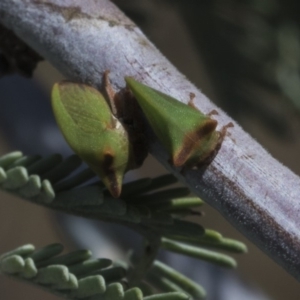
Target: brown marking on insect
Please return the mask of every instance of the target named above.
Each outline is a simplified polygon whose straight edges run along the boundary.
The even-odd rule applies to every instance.
[[[221,147],[223,141],[227,133],[227,129],[233,127],[234,127],[233,123],[231,122],[226,125],[222,127],[221,131],[216,132],[216,134],[218,134],[215,145],[210,151],[204,154],[201,160],[202,161],[196,162],[194,165],[193,163],[189,165],[184,166],[180,173],[184,174],[185,173],[187,169],[202,169],[207,167],[213,160],[217,154]]]
[[[117,107],[116,109],[114,98],[115,100],[116,93],[112,87],[111,83],[109,79],[109,70],[105,70],[107,71],[104,71],[102,81],[102,89],[103,89],[105,93],[105,97],[108,101],[113,114],[116,116],[117,116]]]
[[[145,136],[145,125],[144,120],[142,116],[141,109],[138,104],[135,98],[129,88],[125,88],[118,92],[115,98],[117,108],[121,112],[117,114],[121,117],[121,121],[127,131],[131,147],[131,151],[130,162],[128,169],[134,169],[140,167],[148,154],[148,142]]]
[[[227,133],[227,129],[235,126],[232,124],[234,123],[230,122],[228,124],[222,127],[221,131],[218,132],[219,134],[218,140],[215,147],[212,150],[206,157],[203,161],[197,164],[197,168],[201,168],[201,167],[209,165],[215,157],[220,149],[224,139]]]
[[[198,169],[206,168],[213,160],[217,154],[221,147],[223,139],[223,137],[220,132],[217,132],[218,134],[217,140],[214,147],[208,152],[205,155],[202,159],[202,160],[196,163],[195,167]]]
[[[192,132],[188,132],[182,144],[183,145],[173,157],[173,162],[174,166],[179,167],[183,165],[188,159],[195,149],[199,145],[199,141],[214,131],[217,125],[217,121],[213,120],[214,119],[210,119],[206,121],[204,125],[201,125],[199,129]]]
[[[117,92],[115,92],[111,84],[109,77],[109,70],[106,70],[103,75],[102,86],[105,92],[106,97],[109,101],[112,112],[117,119],[123,124],[125,129],[127,132],[131,147],[130,156],[128,167],[128,170],[137,168],[141,166],[148,154],[148,146],[147,141],[144,134],[145,130],[145,126],[140,109],[135,98],[129,88],[126,87]]]
[[[110,188],[109,190],[113,197],[117,198],[120,196],[121,192],[121,187],[118,183],[116,175],[117,172],[113,166],[114,160],[114,155],[110,149],[108,149],[104,154],[104,158],[103,160],[102,167],[104,171],[105,177],[107,177],[110,183]]]

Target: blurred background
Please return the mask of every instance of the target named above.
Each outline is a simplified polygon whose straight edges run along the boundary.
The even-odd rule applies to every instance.
[[[184,0],[133,0],[127,1],[115,0],[116,4],[139,25],[146,34],[172,63],[193,82],[213,101],[237,121],[277,159],[300,175],[300,25],[298,0],[258,0],[241,1],[233,0]],[[70,250],[80,247],[92,249],[96,256],[107,257],[120,257],[124,253],[119,249],[128,249],[136,237],[123,229],[98,222],[87,222],[82,219],[53,213],[0,191],[0,253],[29,242],[39,247],[60,241]],[[35,71],[32,79],[26,79],[14,74],[0,79],[0,155],[13,150],[20,150],[26,154],[37,154],[46,155],[58,152],[66,156],[71,153],[55,124],[50,105],[50,91],[53,83],[62,79],[61,75],[46,62],[41,62]],[[205,214],[199,221],[202,225],[219,231],[225,236],[241,240],[249,247],[249,254],[235,257],[238,262],[238,270],[229,272],[187,259],[169,256],[165,258],[172,266],[191,276],[205,287],[209,293],[208,300],[249,299],[300,300],[300,284],[247,240],[217,212],[206,205],[202,208]],[[1,299],[31,299],[59,299],[40,290],[6,278],[0,278]],[[143,176],[153,176],[165,173],[164,169],[149,157],[142,169],[128,174],[128,180]],[[107,245],[117,245],[114,251]],[[129,239],[119,239],[124,234]]]

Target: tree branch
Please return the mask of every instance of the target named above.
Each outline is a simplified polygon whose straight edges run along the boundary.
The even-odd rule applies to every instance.
[[[1,0],[0,5],[0,22],[13,31],[36,51],[47,59],[65,75],[71,79],[87,83],[100,88],[102,74],[107,68],[111,71],[110,78],[115,88],[119,89],[125,85],[124,76],[134,76],[135,79],[172,96],[186,103],[191,92],[195,94],[195,103],[202,112],[207,113],[215,109],[220,113],[215,117],[219,123],[219,128],[233,121],[234,127],[229,129],[221,148],[214,160],[205,171],[188,171],[183,175],[167,164],[168,155],[148,131],[151,151],[163,164],[190,187],[198,195],[218,210],[235,226],[296,278],[300,280],[300,178],[273,158],[236,123],[212,103],[166,60],[133,23],[129,20],[108,0],[47,0]]]

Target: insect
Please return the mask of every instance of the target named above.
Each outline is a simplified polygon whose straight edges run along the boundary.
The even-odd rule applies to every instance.
[[[96,89],[84,84],[65,81],[54,85],[52,92],[52,106],[56,120],[67,142],[77,155],[90,166],[93,171],[100,177],[112,196],[119,197],[121,193],[123,177],[126,171],[140,166],[147,155],[147,150],[142,132],[143,130],[139,112],[132,109],[137,105],[129,105],[135,97],[147,120],[158,138],[168,151],[171,157],[171,163],[177,167],[189,167],[200,166],[214,157],[221,144],[224,134],[215,130],[218,122],[203,114],[193,107],[183,104],[176,99],[138,82],[132,78],[124,77],[128,87],[116,93],[112,90],[108,78],[108,72],[105,72],[103,81],[106,98]],[[123,109],[129,106],[129,110]]]
[[[212,159],[220,147],[226,130],[225,127],[221,132],[216,131],[217,121],[210,118],[210,116],[202,113],[192,105],[192,98],[189,106],[184,104],[172,97],[147,86],[137,81],[130,77],[124,77],[127,85],[135,97],[154,132],[162,144],[164,145],[171,157],[171,163],[177,167],[201,167]]]
[[[121,191],[123,176],[129,165],[130,157],[130,144],[127,132],[122,124],[112,113],[108,104],[100,92],[92,87],[82,84],[64,81],[60,83],[55,84],[52,91],[52,106],[56,120],[66,140],[75,153],[84,161],[88,164],[91,169],[100,177],[107,188],[114,197],[119,197]]]

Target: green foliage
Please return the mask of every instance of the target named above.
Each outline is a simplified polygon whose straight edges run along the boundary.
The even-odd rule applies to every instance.
[[[36,251],[30,244],[1,256],[1,272],[43,286],[48,286],[51,291],[71,299],[79,298],[88,300],[105,299],[165,299],[204,299],[206,293],[202,287],[169,267],[155,260],[157,252],[160,248],[207,261],[228,268],[236,268],[236,263],[234,259],[225,254],[210,250],[212,248],[244,254],[247,250],[245,245],[237,241],[225,238],[219,233],[183,219],[187,216],[200,214],[194,209],[204,204],[201,199],[189,196],[189,190],[185,188],[170,188],[160,191],[178,180],[172,175],[165,175],[155,178],[144,178],[123,185],[121,197],[117,199],[112,197],[106,187],[101,182],[89,185],[84,183],[95,176],[89,168],[74,175],[71,174],[77,169],[81,162],[76,155],[63,160],[59,154],[44,158],[37,156],[24,157],[21,152],[14,152],[0,157],[0,188],[19,196],[31,202],[64,212],[85,217],[122,224],[140,233],[145,239],[145,251],[132,266],[114,264],[109,267],[111,261],[106,259],[90,260],[91,253],[84,249],[60,256],[63,246],[56,244]],[[154,294],[153,287],[167,294]],[[126,280],[128,286],[122,286]]]
[[[188,296],[182,292],[160,294],[144,297],[142,290],[136,287],[128,289],[125,280],[126,270],[121,267],[115,267],[110,259],[105,259],[91,260],[91,251],[85,250],[75,251],[64,255],[60,255],[63,250],[62,244],[55,244],[49,245],[41,249],[35,250],[35,246],[28,244],[4,254],[0,257],[0,273],[41,287],[52,293],[67,299],[98,300],[144,300],[152,300],[157,299],[164,300],[173,299],[175,300],[188,299]],[[162,263],[156,262],[158,265]]]

